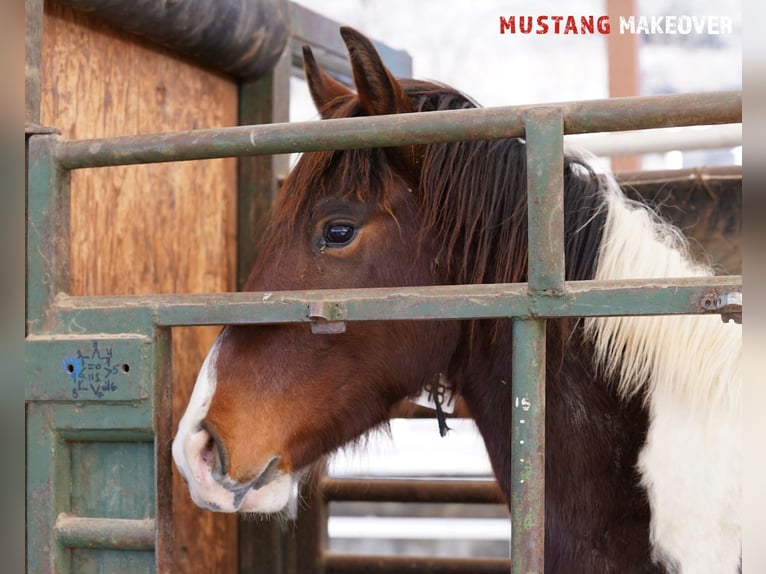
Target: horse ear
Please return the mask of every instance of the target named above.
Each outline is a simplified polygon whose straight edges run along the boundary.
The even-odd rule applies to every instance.
[[[321,117],[325,119],[331,115],[331,107],[329,104],[341,97],[354,95],[352,91],[323,71],[319,66],[315,58],[311,49],[308,45],[303,45],[303,56],[304,70],[310,93],[313,101]]]
[[[358,98],[361,106],[371,116],[415,112],[415,106],[401,85],[393,76],[384,64],[373,44],[367,37],[351,27],[342,26],[340,32],[349,52],[351,65]],[[421,151],[417,146],[404,146],[385,149],[390,161],[399,167],[412,186],[417,186]]]
[[[351,27],[343,26],[340,30],[341,35],[347,47],[350,57],[354,80],[360,102],[369,115],[378,115],[413,112],[415,108],[404,90],[383,63],[377,51],[371,41],[361,33]]]

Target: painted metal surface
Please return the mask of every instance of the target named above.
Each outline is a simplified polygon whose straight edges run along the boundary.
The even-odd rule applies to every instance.
[[[276,154],[335,149],[364,148],[466,140],[497,139],[524,136],[524,119],[531,108],[562,108],[565,134],[618,131],[654,127],[672,127],[703,124],[737,123],[741,121],[741,91],[634,97],[534,106],[520,106],[398,114],[365,118],[350,118],[254,126],[245,126],[75,141],[61,141],[56,150],[57,159],[64,169],[216,158],[243,155]]]
[[[544,369],[545,319],[555,317],[682,313],[737,313],[735,293],[741,293],[741,277],[599,282],[563,282],[563,230],[560,185],[562,133],[740,121],[740,93],[655,97],[545,106],[439,113],[238,128],[72,142],[53,134],[31,136],[29,142],[28,241],[27,442],[29,572],[163,571],[170,565],[169,486],[160,477],[169,475],[169,449],[163,447],[170,436],[168,371],[169,327],[185,325],[304,322],[316,324],[368,320],[418,320],[504,317],[514,319],[513,395],[517,400],[513,439],[513,532],[513,572],[542,572],[544,525]],[[318,149],[506,137],[525,134],[529,141],[530,189],[530,284],[457,286],[390,289],[122,297],[73,297],[66,294],[69,285],[68,242],[69,168]],[[320,508],[299,527],[309,533],[293,567],[303,571],[341,572],[360,567],[355,558],[322,555],[324,511]],[[368,571],[395,571],[414,562],[392,560],[363,566]],[[455,561],[421,560],[436,571],[467,571]],[[507,570],[507,561],[484,563],[487,572]],[[91,371],[104,373],[108,367],[110,374],[98,381],[84,378]],[[469,571],[480,571],[476,562]]]
[[[108,403],[149,400],[151,390],[148,378],[147,365],[152,341],[149,337],[126,335],[113,336],[93,335],[89,336],[75,335],[65,335],[43,336],[33,335],[27,338],[26,347],[30,357],[48,357],[47,362],[28,362],[26,376],[26,400],[65,401],[94,400]]]
[[[527,159],[527,174],[529,238],[528,273],[529,291],[534,292],[547,292],[562,293],[564,286],[564,228],[563,129],[563,109],[555,107],[543,107],[530,110],[526,115],[525,132]]]
[[[139,403],[111,404],[106,411],[103,404],[83,401],[61,404],[54,401],[32,401],[27,404],[27,515],[28,573],[79,572],[70,549],[78,535],[70,529],[66,520],[62,523],[58,521],[67,517],[102,518],[130,515],[135,519],[152,519],[155,513],[154,460],[154,432],[152,426],[152,408],[149,402]],[[82,537],[77,546],[88,546],[87,539],[110,537],[110,523],[99,523],[105,527],[99,534]],[[136,559],[145,562],[146,567],[136,571],[153,572],[154,557],[151,553],[148,559]],[[104,564],[119,563],[123,556],[115,554],[109,557]]]
[[[544,569],[545,487],[545,356],[546,329],[544,320],[514,320],[513,333],[512,399],[513,409],[511,480],[511,520],[512,526],[511,553],[513,574],[542,573]]]
[[[37,125],[40,121],[40,94],[42,61],[43,7],[43,0],[25,0],[25,7],[25,125]]]
[[[530,299],[527,283],[509,284],[357,289],[316,291],[257,292],[110,297],[72,297],[59,294],[50,310],[50,319],[55,328],[64,332],[69,328],[115,332],[137,329],[147,325],[168,326],[312,322],[309,309],[312,303],[334,304],[336,320],[351,321],[378,320],[477,319],[498,317],[549,318],[572,316],[600,316],[716,313],[715,309],[704,304],[707,298],[741,290],[742,276],[720,277],[649,280],[567,282],[565,291],[559,294],[538,292]]]
[[[70,253],[69,248],[70,228],[70,174],[55,161],[53,149],[60,136],[52,135],[32,135],[28,141],[27,228],[26,236],[27,244],[27,328],[29,332],[38,331],[43,328],[47,310],[57,292],[68,292],[70,283]]]
[[[69,173],[54,162],[51,147],[60,136],[49,134],[29,137],[29,171],[27,197],[27,338],[25,347],[27,418],[27,567],[29,573],[154,572],[169,552],[168,535],[156,527],[168,512],[167,498],[156,478],[157,464],[167,458],[154,442],[164,432],[154,409],[168,402],[160,400],[165,389],[155,384],[165,371],[166,334],[153,326],[150,319],[115,325],[110,335],[104,326],[87,329],[72,322],[58,331],[50,322],[52,305],[57,293],[68,291],[70,280],[69,238],[70,198]]]

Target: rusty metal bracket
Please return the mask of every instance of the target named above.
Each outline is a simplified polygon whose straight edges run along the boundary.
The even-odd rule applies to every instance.
[[[723,322],[728,322],[731,320],[738,324],[742,323],[742,292],[732,292],[730,293],[726,293],[718,297],[716,301],[717,310],[721,313],[721,318]]]
[[[738,324],[742,324],[742,292],[728,292],[715,297],[706,297],[702,302],[703,307],[710,312],[720,313],[722,322],[726,323],[732,320]]]
[[[345,310],[343,304],[338,302],[318,301],[311,301],[308,306],[308,317],[311,321],[311,329],[313,334],[343,334],[346,330],[346,322],[339,320],[345,316]]]

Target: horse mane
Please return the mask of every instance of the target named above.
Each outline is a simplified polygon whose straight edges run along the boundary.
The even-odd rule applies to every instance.
[[[709,404],[725,410],[740,404],[741,327],[733,323],[723,324],[719,316],[662,315],[653,317],[625,316],[588,318],[584,322],[584,333],[594,346],[594,360],[606,377],[618,381],[618,392],[625,397],[641,396],[645,402],[658,392],[671,392],[682,397],[687,404],[704,412]],[[607,215],[603,234],[610,239],[600,245],[595,280],[622,279],[640,279],[650,277],[702,277],[715,275],[714,269],[710,265],[694,261],[689,251],[688,241],[676,227],[664,221],[653,211],[627,198],[611,176],[605,176]]]

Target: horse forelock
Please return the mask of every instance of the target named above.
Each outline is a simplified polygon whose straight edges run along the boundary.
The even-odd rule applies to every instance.
[[[307,152],[303,153],[283,184],[268,215],[265,231],[258,252],[274,254],[274,247],[289,245],[295,233],[295,224],[310,219],[314,206],[324,198],[335,196],[341,200],[355,200],[365,203],[377,203],[390,212],[388,192],[396,175],[387,162],[383,148]],[[334,99],[328,107],[332,114],[324,116],[328,119],[358,117],[365,115],[355,96]]]

